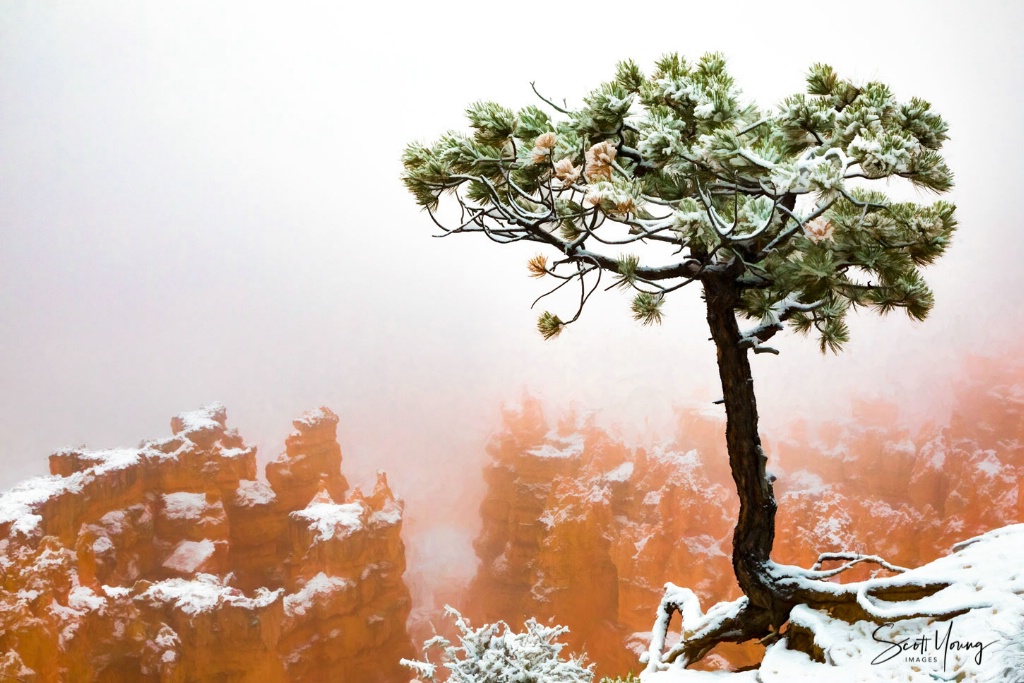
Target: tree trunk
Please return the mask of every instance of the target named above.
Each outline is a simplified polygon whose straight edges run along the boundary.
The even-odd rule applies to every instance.
[[[776,504],[771,482],[766,474],[766,457],[763,451],[758,431],[758,417],[754,389],[747,348],[740,348],[741,336],[734,311],[739,302],[740,289],[732,272],[707,273],[702,279],[707,310],[707,319],[716,349],[727,420],[726,437],[730,465],[740,502],[740,511],[733,538],[733,566],[740,588],[752,604],[768,611],[771,623],[777,628],[787,619],[790,606],[773,586],[765,568],[774,543]]]

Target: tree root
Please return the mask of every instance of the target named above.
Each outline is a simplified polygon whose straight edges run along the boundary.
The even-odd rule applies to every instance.
[[[700,660],[716,645],[723,642],[739,643],[754,639],[760,639],[772,633],[769,611],[751,604],[746,597],[730,602],[718,603],[705,614],[701,611],[698,598],[690,589],[682,588],[670,583],[665,586],[666,593],[659,607],[657,620],[648,652],[640,658],[649,671],[666,670],[670,664],[682,669]],[[675,611],[681,615],[681,640],[666,651],[665,647],[670,623]]]
[[[810,571],[820,571],[823,564],[830,561],[846,561],[846,563],[839,567],[829,571],[827,576],[818,578],[826,578],[837,575],[842,572],[847,570],[862,562],[867,562],[877,564],[882,568],[895,573],[901,573],[907,571],[907,568],[894,565],[877,556],[847,552],[839,553],[822,553]]]
[[[927,618],[947,619],[989,605],[978,603],[964,604],[954,609],[929,605],[927,599],[952,585],[948,582],[938,581],[921,583],[898,576],[838,585],[825,580],[835,575],[831,572],[822,572],[783,565],[772,564],[767,570],[770,577],[770,583],[780,596],[780,601],[793,606],[802,604],[848,622],[867,621],[879,624],[900,620]],[[856,563],[852,561],[839,569],[843,570]]]
[[[716,604],[705,613],[701,609],[697,596],[689,589],[667,584],[653,631],[649,649],[641,659],[649,672],[688,667],[699,661],[721,642],[739,643],[757,639],[766,645],[788,635],[791,629],[776,628],[779,605],[784,606],[786,615],[797,605],[803,605],[849,623],[866,621],[878,624],[921,618],[944,620],[990,605],[966,601],[952,608],[947,601],[928,599],[953,585],[943,581],[925,582],[916,581],[900,576],[906,569],[891,564],[878,557],[851,553],[828,553],[822,555],[811,569],[768,563],[764,568],[765,585],[771,586],[774,602],[772,610],[751,603],[747,597]],[[831,583],[830,579],[862,562],[873,563],[898,575],[846,584]],[[819,658],[821,652],[814,652],[813,634],[802,629],[789,639],[788,646]],[[667,647],[670,622],[677,611],[681,618],[679,643]],[[843,566],[823,571],[820,565],[831,561],[843,561]]]

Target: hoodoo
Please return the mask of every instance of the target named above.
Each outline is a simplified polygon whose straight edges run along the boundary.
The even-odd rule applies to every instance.
[[[284,453],[266,467],[270,486],[257,480],[256,448],[246,446],[235,430],[227,428],[225,407],[213,404],[171,419],[173,436],[129,449],[98,451],[67,449],[50,456],[51,476],[28,480],[0,497],[0,676],[35,682],[75,680],[180,682],[206,680],[278,682],[309,681],[405,683],[408,679],[398,660],[413,651],[405,628],[411,600],[404,579],[405,553],[401,535],[403,505],[392,493],[382,472],[371,495],[348,489],[336,436],[337,415],[322,407],[295,419]]]

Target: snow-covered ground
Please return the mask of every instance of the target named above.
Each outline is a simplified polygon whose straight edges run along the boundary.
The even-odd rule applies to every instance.
[[[1024,682],[1024,523],[995,530],[961,544],[950,555],[892,578],[875,579],[859,584],[875,613],[893,615],[881,624],[867,621],[850,623],[830,617],[827,613],[801,606],[794,609],[790,620],[812,630],[815,644],[824,654],[824,662],[814,661],[805,654],[789,649],[785,638],[768,647],[759,670],[742,672],[708,672],[674,669],[655,671],[653,666],[641,676],[642,683],[699,683],[703,681],[781,683],[796,681],[826,681],[830,683],[862,683],[868,681],[932,682],[937,681]],[[950,586],[919,601],[890,603],[867,597],[871,588],[886,585],[922,585],[944,582]],[[966,611],[950,619],[939,620],[931,618],[900,619],[899,614],[955,612]]]

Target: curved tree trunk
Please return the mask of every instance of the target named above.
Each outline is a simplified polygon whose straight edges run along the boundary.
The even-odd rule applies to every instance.
[[[740,587],[753,605],[768,611],[771,624],[778,628],[788,617],[790,605],[773,586],[765,568],[774,543],[776,504],[772,486],[766,472],[766,459],[759,436],[757,407],[747,349],[740,346],[741,336],[735,314],[735,308],[739,302],[740,288],[731,272],[707,273],[702,279],[707,310],[707,319],[716,349],[727,420],[726,437],[730,465],[740,502],[740,509],[733,539],[733,566]]]
[[[722,642],[745,642],[756,638],[765,644],[787,636],[787,648],[799,650],[812,657],[822,657],[808,626],[782,630],[793,607],[799,604],[831,611],[840,605],[842,609],[832,615],[852,622],[864,620],[882,623],[891,618],[891,612],[878,612],[865,602],[864,584],[852,584],[839,591],[834,584],[815,585],[863,561],[875,562],[892,571],[902,571],[874,556],[857,556],[843,566],[826,573],[770,565],[777,507],[758,431],[758,416],[747,345],[741,346],[742,337],[735,316],[743,287],[736,280],[741,265],[738,261],[724,268],[706,269],[701,276],[709,326],[716,349],[727,419],[726,438],[731,470],[740,501],[740,509],[733,539],[733,565],[736,578],[747,600],[722,603],[703,614],[693,592],[668,584],[659,611],[647,659],[647,671],[665,671],[670,665],[689,667]],[[937,580],[927,585],[894,582],[890,585],[877,584],[870,588],[873,597],[891,601],[912,601],[927,597],[950,585]],[[932,611],[910,607],[900,619],[912,619],[924,616],[949,619],[972,607]],[[671,616],[678,611],[683,621],[681,639],[670,647],[665,647]]]
[[[821,655],[807,626],[781,631],[793,607],[802,603],[816,609],[844,608],[836,615],[851,622],[865,620],[884,623],[891,613],[876,611],[863,602],[865,585],[854,584],[842,590],[831,584],[819,588],[815,585],[863,561],[877,562],[890,571],[903,572],[874,556],[857,556],[831,572],[817,572],[769,565],[775,532],[776,503],[758,431],[758,415],[748,352],[735,317],[743,287],[736,280],[741,264],[737,261],[725,268],[706,269],[701,276],[709,326],[716,349],[727,420],[726,436],[730,467],[741,504],[733,539],[733,568],[746,602],[724,603],[725,611],[713,609],[702,615],[694,593],[673,586],[666,588],[649,654],[647,671],[661,671],[674,663],[685,667],[695,663],[722,642],[766,641],[789,635],[788,648],[800,650],[815,658]],[[871,588],[872,596],[891,601],[914,601],[934,594],[950,584],[937,580],[927,585],[894,583],[890,585],[876,585]],[[949,619],[971,607],[933,611],[909,608],[901,620],[925,616]],[[683,620],[682,639],[669,649],[664,644],[673,613],[678,612]]]

